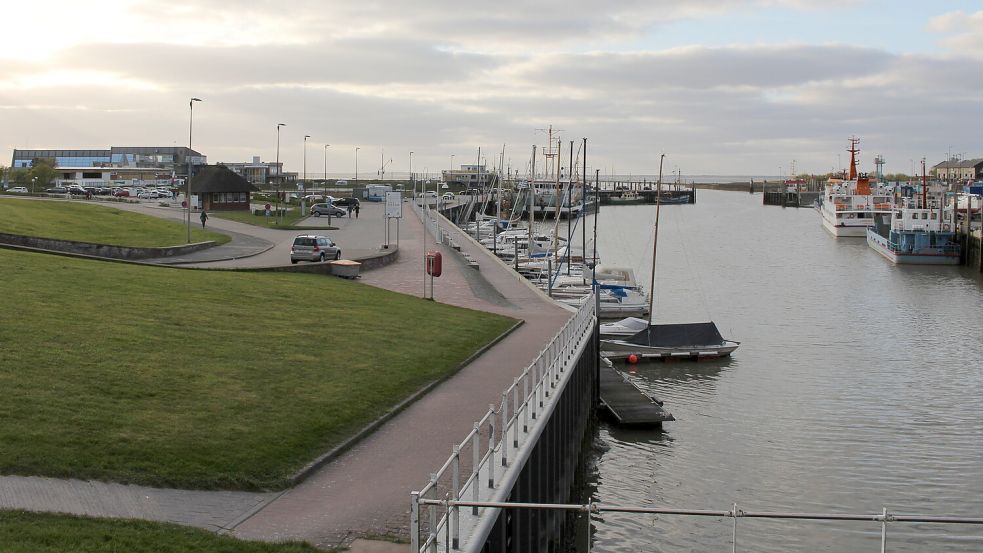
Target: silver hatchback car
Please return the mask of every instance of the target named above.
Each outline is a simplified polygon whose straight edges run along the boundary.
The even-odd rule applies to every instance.
[[[341,250],[331,239],[326,236],[318,235],[300,235],[295,238],[291,248],[290,255],[291,263],[295,264],[301,260],[314,262],[318,261],[337,260],[341,258]]]

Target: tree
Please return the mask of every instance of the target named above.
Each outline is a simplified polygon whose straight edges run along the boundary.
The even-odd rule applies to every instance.
[[[27,186],[31,184],[31,177],[29,169],[19,168],[11,168],[9,171],[9,175],[10,181],[19,186]]]
[[[36,158],[32,160],[32,166],[30,170],[30,179],[35,182],[35,187],[46,188],[59,173],[55,168],[55,161],[48,158]],[[36,193],[38,190],[32,190],[32,193]]]

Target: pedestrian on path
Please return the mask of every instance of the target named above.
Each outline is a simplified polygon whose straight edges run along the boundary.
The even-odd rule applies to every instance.
[[[200,218],[203,230],[205,227],[206,221],[208,218],[208,214],[203,209],[200,215]]]
[[[347,207],[347,214],[349,218],[351,217],[353,208],[351,204],[350,203]]]
[[[360,207],[359,209],[359,204],[355,204],[354,209],[356,219],[358,218]]]

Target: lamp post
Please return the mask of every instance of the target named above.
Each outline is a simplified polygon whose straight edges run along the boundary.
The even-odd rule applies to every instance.
[[[353,192],[355,187],[357,187],[358,183],[358,152],[360,149],[360,147],[356,147],[355,150],[355,175],[354,179]]]
[[[327,150],[330,146],[330,144],[324,144],[324,162],[323,187],[323,191],[326,196],[326,183],[327,179],[326,164]]]
[[[304,189],[306,192],[306,183],[307,179],[306,166],[306,149],[307,139],[311,137],[310,135],[304,135],[304,148],[303,159]]]
[[[188,172],[186,182],[186,202],[187,206],[186,211],[187,243],[191,244],[191,206],[190,183],[192,175],[192,158],[191,154],[192,146],[193,116],[193,106],[195,102],[201,102],[201,98],[191,97],[189,103],[189,133]]]
[[[307,139],[310,138],[310,135],[304,135],[303,146],[304,151],[303,154],[303,178],[302,189],[304,193],[301,198],[300,208],[301,210],[301,215],[303,216],[305,209],[305,203],[304,198],[307,194],[307,190],[306,186],[307,184],[306,161],[306,149]]]
[[[282,172],[280,166],[279,156],[280,142],[280,128],[287,125],[279,122],[276,127],[277,136],[275,169],[277,172],[277,178],[275,184],[275,188],[276,198],[275,202],[276,210],[274,221],[278,221],[280,213],[280,175]]]
[[[409,155],[409,166],[410,180],[413,187],[413,197],[416,198],[416,193],[415,180],[413,176],[412,167],[412,157],[414,152],[410,150]]]

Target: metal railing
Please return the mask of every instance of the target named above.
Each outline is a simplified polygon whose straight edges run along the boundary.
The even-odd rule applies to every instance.
[[[737,502],[733,504],[730,510],[677,509],[652,507],[610,506],[593,502],[585,504],[555,504],[454,500],[449,499],[439,500],[422,498],[418,500],[420,505],[430,507],[438,505],[452,511],[464,507],[491,509],[531,509],[554,510],[595,514],[606,513],[618,513],[689,516],[696,517],[729,518],[733,519],[732,530],[732,553],[738,553],[738,520],[742,518],[757,519],[870,522],[881,523],[880,553],[887,553],[888,524],[896,523],[920,523],[943,524],[983,525],[983,517],[967,517],[926,515],[922,514],[899,514],[891,513],[885,508],[878,514],[822,513],[750,511],[739,510]],[[591,534],[588,527],[585,552],[591,552]],[[449,549],[453,544],[449,542],[444,545]]]
[[[564,325],[529,366],[502,392],[499,403],[490,405],[488,410],[463,440],[453,447],[452,454],[421,489],[411,493],[410,541],[412,551],[437,551],[440,533],[445,537],[445,551],[460,549],[462,533],[460,504],[466,494],[474,505],[470,512],[473,517],[479,517],[478,504],[492,495],[501,483],[495,481],[514,461],[519,451],[534,441],[534,427],[547,413],[558,394],[561,381],[576,364],[578,353],[593,336],[595,324],[595,301],[586,302]],[[427,521],[421,521],[421,504],[427,507]],[[421,541],[421,526],[426,526],[426,537]],[[440,505],[442,513],[438,516]]]

